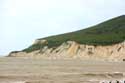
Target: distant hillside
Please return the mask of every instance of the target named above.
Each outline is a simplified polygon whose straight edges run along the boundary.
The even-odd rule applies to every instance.
[[[25,52],[30,52],[41,49],[45,46],[48,46],[50,48],[55,48],[59,46],[63,43],[69,41],[74,41],[80,44],[93,45],[95,46],[100,45],[104,45],[102,46],[116,44],[124,41],[125,39],[125,15],[123,15],[118,17],[117,17],[109,20],[97,25],[81,30],[69,33],[58,35],[48,37],[39,39],[37,40],[47,40],[47,43],[42,44],[38,42],[23,50]]]

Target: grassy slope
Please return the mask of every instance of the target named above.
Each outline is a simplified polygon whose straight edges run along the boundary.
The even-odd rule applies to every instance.
[[[96,45],[110,45],[115,44],[121,42],[125,40],[125,15],[121,15],[123,16],[120,16],[116,18],[114,18],[110,20],[104,22],[95,26],[85,29],[74,32],[64,34],[53,36],[48,37],[39,39],[40,40],[44,39],[48,40],[48,47],[55,47],[60,45],[64,42],[69,41],[75,41],[81,44]],[[24,49],[23,51],[29,52],[40,49],[41,48],[46,45],[37,44],[35,45],[33,45],[28,48]]]

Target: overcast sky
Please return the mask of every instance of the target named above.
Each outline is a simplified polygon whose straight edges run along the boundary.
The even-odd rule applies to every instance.
[[[69,32],[77,30],[86,28],[93,25],[97,24],[111,18],[119,16],[125,14],[125,0],[0,0],[0,55],[5,55],[14,50],[21,50],[27,47],[32,44],[32,43],[35,39],[44,37],[57,34]]]

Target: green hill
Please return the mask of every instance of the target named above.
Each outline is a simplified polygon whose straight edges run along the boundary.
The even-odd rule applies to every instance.
[[[48,41],[48,43],[44,45],[38,43],[34,45],[32,45],[29,47],[23,50],[23,51],[28,52],[32,52],[32,51],[40,49],[47,45],[49,47],[53,47],[53,48],[58,46],[62,44],[63,42],[70,41],[75,41],[81,44],[96,45],[110,45],[114,44],[119,43],[125,40],[125,15],[123,15],[118,17],[117,17],[109,20],[97,25],[81,30],[69,33],[57,35],[44,38],[39,39],[37,40],[42,40],[44,39]]]

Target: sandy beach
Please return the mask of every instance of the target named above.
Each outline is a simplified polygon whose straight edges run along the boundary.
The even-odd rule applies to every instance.
[[[45,59],[33,58],[24,58],[6,57],[1,57],[0,60],[0,83],[109,83],[105,81],[114,81],[118,80],[120,81],[124,81],[125,66],[125,62],[114,62],[98,61],[80,60],[81,59],[74,60],[76,59],[70,60],[60,60],[62,59],[54,60]],[[123,83],[125,82],[121,82],[119,83]],[[114,82],[113,82],[111,83],[116,83]]]

